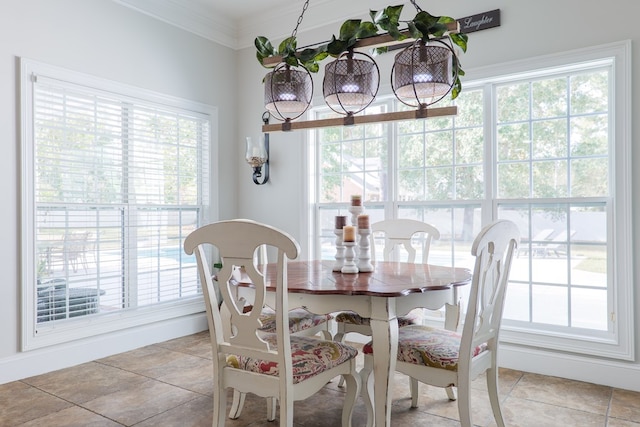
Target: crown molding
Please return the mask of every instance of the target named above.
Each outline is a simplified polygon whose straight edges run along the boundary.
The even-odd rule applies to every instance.
[[[290,35],[302,10],[303,0],[288,1],[284,6],[271,7],[265,10],[252,10],[239,20],[217,10],[215,4],[217,0],[211,0],[211,7],[205,7],[201,2],[187,2],[179,0],[111,0],[119,4],[222,45],[236,50],[252,47],[256,36],[262,35],[277,43]],[[310,31],[349,19],[368,19],[369,9],[381,9],[388,6],[389,0],[350,0],[313,0],[310,4],[299,29],[299,33]],[[334,32],[339,33],[339,27]]]
[[[159,20],[230,48],[238,49],[236,33],[237,29],[234,19],[212,9],[200,7],[195,2],[182,2],[178,0],[111,0],[117,3]]]
[[[238,22],[237,31],[238,36],[237,45],[239,49],[253,46],[255,37],[261,35],[271,40],[274,44],[290,36],[293,29],[302,10],[301,1],[294,1],[283,7],[266,11],[264,13],[252,15]],[[340,0],[315,0],[310,2],[298,32],[302,33],[324,27],[332,24],[341,23],[348,19],[369,19],[369,9],[381,9],[389,5],[389,0],[350,1]],[[336,35],[340,32],[337,26],[334,31]]]

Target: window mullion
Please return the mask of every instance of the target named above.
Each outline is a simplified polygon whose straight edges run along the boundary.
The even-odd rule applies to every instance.
[[[387,124],[388,146],[388,156],[386,180],[386,186],[389,190],[388,198],[384,200],[385,212],[385,218],[397,218],[398,208],[397,204],[398,186],[398,141],[397,132],[398,126],[396,122],[391,122]],[[397,107],[397,102],[390,99],[387,102],[387,107],[388,111],[395,111]]]

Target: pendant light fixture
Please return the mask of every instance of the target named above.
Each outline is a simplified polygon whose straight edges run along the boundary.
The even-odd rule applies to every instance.
[[[280,63],[269,73],[265,76],[265,108],[276,118],[283,121],[288,121],[293,120],[299,117],[307,110],[311,103],[313,90],[313,82],[310,73],[304,68],[298,69],[285,63]]]
[[[392,88],[395,95],[402,103],[413,107],[424,108],[437,102],[445,97],[452,89],[456,77],[453,70],[453,60],[454,52],[452,46],[446,42],[447,38],[426,41],[419,39],[396,55],[392,70]]]
[[[370,56],[360,52],[354,53],[353,49],[339,55],[336,60],[326,65],[323,83],[323,95],[328,106],[337,113],[350,116],[363,110],[372,103],[377,94],[380,78],[378,66]]]
[[[422,110],[444,98],[452,90],[457,78],[458,64],[454,67],[454,58],[455,54],[450,37],[442,37],[430,38],[418,39],[396,55],[392,69],[391,77],[392,89],[396,97],[404,104]],[[418,16],[425,13],[417,4],[415,0],[409,0],[418,12]]]
[[[410,20],[401,20],[400,15],[403,5],[389,6],[379,11],[370,11],[371,21],[350,18],[341,25],[339,36],[334,35],[326,42],[316,43],[297,49],[296,34],[310,0],[305,0],[302,12],[290,37],[275,47],[265,36],[256,37],[257,58],[261,65],[274,68],[265,78],[265,108],[281,123],[263,125],[262,132],[286,131],[335,126],[345,126],[446,116],[458,114],[456,105],[430,107],[450,94],[454,100],[461,91],[460,77],[464,75],[454,47],[466,52],[468,36],[460,32],[460,23],[449,16],[434,16],[420,9],[415,0],[409,0],[418,13]],[[372,57],[361,51],[374,49],[378,53],[399,49],[391,70],[391,89],[397,98],[414,110],[361,114],[376,98],[380,84],[380,70]],[[330,56],[336,59],[325,66],[322,85],[324,101],[336,113],[343,116],[295,121],[310,107],[313,95],[313,80],[310,73],[319,71],[319,62]],[[406,22],[406,29],[399,28]]]
[[[287,122],[287,123],[301,116],[308,109],[311,104],[313,92],[313,81],[309,71],[305,68],[292,66],[289,62],[285,61],[277,65],[271,72],[267,74],[264,81],[265,87],[264,103],[266,108],[274,118]],[[296,25],[290,37],[285,44],[284,51],[295,53],[296,47],[295,43],[298,28],[309,5],[309,0],[306,0]],[[297,65],[297,60],[292,62]]]

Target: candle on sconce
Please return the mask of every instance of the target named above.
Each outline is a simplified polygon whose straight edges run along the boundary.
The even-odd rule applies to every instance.
[[[362,206],[362,199],[360,195],[352,195],[351,198],[351,206]]]
[[[357,216],[357,225],[359,229],[368,229],[370,228],[369,215],[365,214],[362,214]]]
[[[347,225],[346,222],[346,216],[335,216],[335,229],[338,230],[342,230],[345,225]]]
[[[344,226],[343,229],[343,241],[346,242],[355,242],[356,232],[356,227],[354,226]]]

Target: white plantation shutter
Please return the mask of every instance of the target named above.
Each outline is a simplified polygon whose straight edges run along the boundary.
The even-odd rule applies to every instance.
[[[32,193],[25,204],[33,230],[27,235],[33,244],[26,258],[32,261],[26,272],[34,280],[26,281],[25,322],[31,326],[25,335],[34,347],[39,342],[56,342],[62,338],[40,339],[44,336],[55,336],[66,330],[77,330],[80,324],[100,325],[102,331],[132,325],[122,320],[130,316],[141,322],[140,312],[155,320],[154,312],[163,311],[163,318],[191,313],[199,309],[201,299],[194,258],[184,254],[182,243],[187,234],[209,218],[209,156],[211,141],[212,115],[199,105],[48,67],[28,62],[23,72],[26,107],[24,114],[28,127],[23,154],[28,159],[25,190]],[[72,339],[78,335],[64,333]]]

